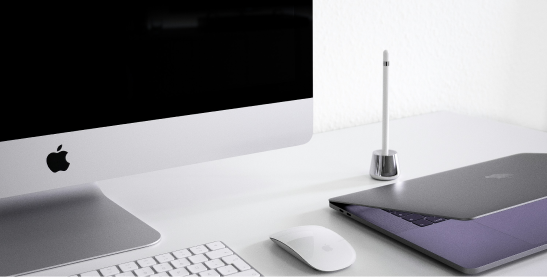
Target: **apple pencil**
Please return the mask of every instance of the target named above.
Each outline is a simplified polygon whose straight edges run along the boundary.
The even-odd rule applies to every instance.
[[[388,88],[389,58],[388,50],[383,51],[383,109],[382,132],[382,149],[373,151],[371,161],[370,170],[370,174],[373,179],[382,180],[393,180],[399,178],[399,167],[397,153],[395,150],[390,150],[388,141],[389,135],[389,131]]]
[[[389,62],[389,58],[388,51],[384,49],[383,56],[383,107],[382,130],[382,155],[387,156],[389,155],[389,145],[388,141],[389,131],[389,125],[388,102],[388,84]]]

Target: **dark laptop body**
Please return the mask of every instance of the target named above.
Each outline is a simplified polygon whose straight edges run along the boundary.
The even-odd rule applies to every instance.
[[[476,212],[471,209],[460,209],[460,211],[473,211],[468,213],[474,220],[459,220],[431,215],[439,213],[434,205],[428,206],[428,198],[423,199],[421,205],[416,205],[409,209],[397,202],[395,206],[399,210],[368,207],[363,205],[366,201],[359,198],[360,192],[330,199],[330,207],[441,262],[467,274],[475,274],[538,252],[546,250],[547,224],[546,179],[546,154],[520,154],[479,164],[480,168],[474,168],[475,165],[459,169],[462,174],[469,173],[480,176],[493,176],[493,174],[510,174],[510,178],[516,176],[523,176],[518,170],[508,171],[509,167],[505,166],[498,167],[494,164],[506,165],[508,160],[514,161],[519,160],[525,163],[528,156],[531,163],[540,164],[527,180],[533,180],[534,184],[524,185],[514,178],[514,183],[520,185],[523,191],[528,188],[532,189],[520,194],[519,190],[506,189],[515,193],[517,198],[537,197],[526,201],[521,206],[509,197],[504,198],[509,206],[491,205],[497,209],[493,211],[486,209]],[[439,206],[443,214],[459,215],[459,214]],[[443,172],[432,176],[435,181],[443,180]],[[443,195],[445,186],[431,186]],[[423,183],[429,183],[429,176],[419,178]],[[426,208],[427,213],[416,212],[417,207]],[[458,178],[452,170],[447,178]],[[493,197],[501,197],[501,192],[493,191]],[[502,172],[492,173],[489,169],[502,169]],[[538,182],[543,182],[544,192],[543,197],[541,187]],[[384,203],[380,206],[390,207],[391,203]],[[437,205],[443,205],[443,202],[433,201]],[[506,177],[493,179],[505,181]],[[452,183],[463,184],[458,179]],[[536,195],[530,190],[541,191]],[[398,199],[398,197],[388,197],[384,199]],[[500,199],[493,199],[494,202],[501,203]],[[461,193],[456,196],[461,197],[467,194]],[[452,180],[445,180],[446,186]],[[484,184],[482,179],[477,185]],[[489,201],[489,196],[482,200]],[[490,205],[479,205],[484,208]],[[424,190],[426,186],[418,186]],[[509,187],[505,182],[502,186]],[[467,181],[469,176],[463,176]],[[357,206],[355,201],[361,201]],[[468,215],[463,219],[470,219]],[[522,164],[518,168],[526,166]]]

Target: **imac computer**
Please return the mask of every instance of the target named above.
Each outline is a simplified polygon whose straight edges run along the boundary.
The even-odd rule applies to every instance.
[[[93,182],[112,178],[303,144],[312,137],[312,1],[192,1],[113,4],[74,2],[69,4],[46,2],[29,3],[16,2],[3,6],[9,26],[4,32],[3,108],[0,112],[2,129],[0,133],[0,275],[18,275],[143,247],[160,241],[160,233],[107,198]]]

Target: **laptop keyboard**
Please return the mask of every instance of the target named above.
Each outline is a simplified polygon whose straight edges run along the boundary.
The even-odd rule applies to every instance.
[[[447,219],[439,217],[422,215],[421,214],[417,214],[406,212],[383,209],[385,211],[399,217],[416,225],[420,227],[424,227],[447,220]]]

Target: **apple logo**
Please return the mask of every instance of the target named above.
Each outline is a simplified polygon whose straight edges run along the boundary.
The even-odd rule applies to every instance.
[[[55,173],[59,171],[66,171],[68,168],[70,164],[66,159],[66,157],[68,153],[67,151],[60,151],[63,145],[59,145],[57,149],[58,152],[54,152],[50,153],[47,157],[47,164],[50,170]]]
[[[333,250],[333,248],[326,244],[321,248],[325,251],[328,252]]]
[[[513,174],[493,174],[489,176],[485,176],[485,178],[494,178],[498,179],[509,178],[513,176]]]

